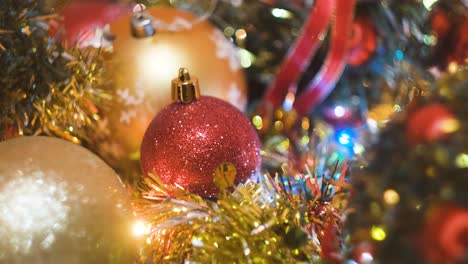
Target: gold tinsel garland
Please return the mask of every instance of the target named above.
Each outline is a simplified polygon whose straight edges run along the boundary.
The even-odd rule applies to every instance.
[[[155,176],[145,178],[140,195],[135,202],[135,207],[138,214],[148,225],[149,258],[155,263],[165,262],[210,263],[306,263],[317,262],[331,252],[322,252],[323,243],[331,243],[326,231],[339,232],[343,221],[341,208],[338,202],[348,198],[339,195],[328,201],[320,199],[320,195],[311,200],[305,199],[301,193],[293,193],[292,188],[284,184],[282,178],[264,175],[258,183],[248,182],[235,187],[233,192],[223,191],[216,201],[207,200],[188,192],[177,186],[166,186]],[[323,181],[326,187],[320,189],[326,190],[332,187],[340,189],[339,184],[328,181]]]
[[[100,118],[100,109],[110,102],[111,94],[107,87],[107,82],[103,76],[105,70],[102,66],[104,53],[98,50],[81,50],[77,48],[67,49],[49,35],[49,21],[57,17],[45,5],[42,1],[21,1],[5,0],[0,5],[0,62],[1,69],[0,74],[0,135],[4,139],[17,135],[46,135],[62,137],[75,143],[93,145],[99,140],[95,138]]]

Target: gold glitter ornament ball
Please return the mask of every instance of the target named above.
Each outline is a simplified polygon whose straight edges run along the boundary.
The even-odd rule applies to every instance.
[[[145,10],[142,15],[132,14],[122,18],[110,24],[110,33],[116,38],[113,42],[113,54],[107,66],[112,76],[117,95],[118,106],[108,113],[109,118],[108,122],[114,140],[119,146],[120,154],[127,158],[138,159],[141,142],[145,131],[152,119],[162,108],[171,103],[170,98],[170,84],[174,74],[182,66],[189,68],[193,74],[199,77],[204,88],[204,94],[216,97],[228,102],[243,112],[247,101],[247,91],[244,73],[237,59],[237,54],[234,45],[226,39],[222,32],[207,21],[201,21],[196,16],[178,9],[157,7]]]
[[[96,156],[84,148],[64,140],[50,137],[21,137],[0,142],[0,263],[27,263],[46,264],[70,263],[133,263],[136,244],[131,232],[134,224],[128,196],[124,187],[113,170]]]

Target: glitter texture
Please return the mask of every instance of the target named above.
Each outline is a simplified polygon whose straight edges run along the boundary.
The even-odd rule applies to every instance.
[[[198,100],[189,104],[173,103],[161,111],[152,122],[146,132],[142,143],[141,154],[141,164],[144,175],[151,173],[158,175],[165,184],[177,184],[203,197],[215,197],[219,191],[213,182],[213,175],[217,167],[221,164],[227,162],[231,163],[235,166],[237,173],[234,183],[245,182],[258,172],[260,163],[260,142],[254,129],[246,117],[233,106],[221,100],[211,97],[203,96]]]
[[[50,263],[54,264],[61,263],[130,263],[136,258],[138,238],[133,235],[132,225],[136,220],[132,215],[131,205],[125,189],[115,172],[94,154],[84,148],[61,139],[46,137],[21,137],[0,142],[0,238],[0,263],[34,263],[41,264]]]

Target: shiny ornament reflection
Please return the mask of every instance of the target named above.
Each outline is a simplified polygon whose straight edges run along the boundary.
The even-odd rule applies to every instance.
[[[95,155],[81,147],[60,139],[45,137],[20,137],[0,143],[0,237],[0,263],[131,263],[136,253],[132,231],[133,220],[126,191],[114,171]]]
[[[192,14],[180,10],[169,8],[151,8],[145,11],[144,19],[150,19],[155,28],[155,34],[145,37],[132,35],[131,23],[133,16],[126,16],[110,24],[110,33],[116,37],[113,43],[113,54],[108,63],[107,69],[112,77],[117,94],[116,98],[118,106],[108,113],[110,127],[114,138],[113,142],[120,147],[120,154],[125,158],[138,159],[140,145],[145,131],[154,116],[164,107],[170,103],[170,91],[169,87],[174,74],[181,66],[188,67],[197,76],[201,79],[205,95],[215,96],[234,105],[240,110],[244,110],[247,102],[247,91],[245,77],[237,57],[237,51],[233,44],[216,28],[207,21],[201,21]]]
[[[179,72],[179,77],[172,81],[172,93],[174,102],[165,108],[153,119],[144,136],[141,151],[141,166],[144,175],[154,174],[167,184],[176,184],[192,192],[204,197],[216,197],[221,186],[230,186],[233,181],[235,185],[246,181],[258,173],[260,162],[260,141],[253,127],[245,116],[233,106],[219,99],[208,96],[200,96],[197,78],[190,75],[187,69],[181,68]],[[222,178],[217,180],[216,173],[225,164],[226,174],[218,174]],[[234,175],[227,178],[227,174]]]

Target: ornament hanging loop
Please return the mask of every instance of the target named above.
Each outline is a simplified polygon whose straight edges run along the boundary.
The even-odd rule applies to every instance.
[[[195,77],[191,77],[189,71],[185,68],[180,68],[178,78],[172,79],[172,98],[174,102],[179,102],[187,104],[197,100],[200,96],[200,92],[199,88],[198,79]]]
[[[215,10],[219,0],[211,0],[208,9],[200,16],[192,21],[186,21],[182,19],[178,20],[177,19],[172,23],[168,23],[164,21],[154,17],[144,11],[146,7],[141,4],[137,4],[134,8],[134,13],[131,19],[131,27],[132,35],[137,38],[143,38],[152,36],[156,33],[156,29],[160,32],[178,32],[191,29],[198,24],[202,22],[207,20],[212,15]]]
[[[132,35],[136,38],[144,38],[152,36],[157,32],[153,26],[153,18],[148,14],[144,12],[137,12],[139,13],[134,13],[131,18],[131,29]]]

